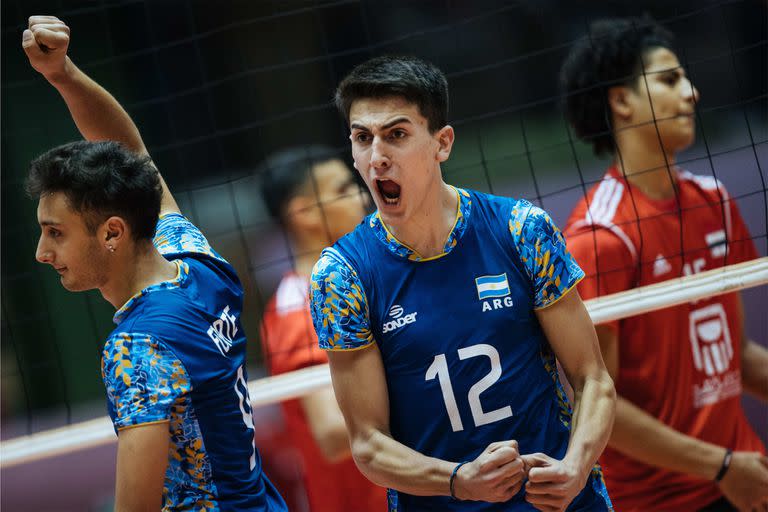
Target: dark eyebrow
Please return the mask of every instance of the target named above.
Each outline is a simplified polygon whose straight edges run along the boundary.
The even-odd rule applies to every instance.
[[[401,123],[412,124],[410,120],[408,118],[404,117],[399,117],[382,126],[382,129],[388,129],[396,125]]]
[[[665,68],[650,72],[653,74],[661,74],[670,73],[681,74],[685,74],[684,68],[680,65],[680,66]]]
[[[407,117],[399,117],[382,126],[381,129],[384,130],[388,129],[398,124],[402,123],[413,124]],[[366,127],[358,123],[351,123],[350,128],[353,129],[358,129],[366,131],[371,131]]]
[[[58,226],[61,224],[60,223],[53,221],[48,220],[44,220],[39,223],[41,227],[54,226]]]

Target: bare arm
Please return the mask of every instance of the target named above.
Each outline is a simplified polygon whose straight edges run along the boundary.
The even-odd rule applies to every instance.
[[[70,30],[60,19],[50,16],[31,16],[29,20],[29,28],[24,31],[22,45],[33,68],[42,74],[57,90],[64,100],[78,129],[85,139],[93,141],[110,140],[119,142],[132,151],[144,155],[149,154],[137,128],[128,114],[111,94],[82,72],[70,59],[67,54],[70,37]],[[161,175],[163,194],[160,213],[180,212],[178,207]]]
[[[725,454],[725,448],[688,436],[671,428],[624,398],[619,395],[617,403],[616,419],[610,441],[612,447],[633,458],[650,465],[661,467],[711,480],[717,474]],[[615,378],[619,375],[618,360],[619,342],[617,333],[613,329],[597,325],[597,333],[610,372]]]
[[[350,456],[350,447],[344,419],[338,406],[332,388],[328,387],[301,397],[301,404],[314,439],[325,459],[330,462],[338,462]]]
[[[687,474],[712,481],[719,471],[726,453],[725,447],[721,447],[687,435],[668,426],[619,395],[617,403],[616,418],[610,441],[611,447],[643,463]],[[719,485],[725,494],[735,505],[745,499],[748,503],[763,493],[768,493],[768,465],[763,465],[761,459],[768,461],[758,453],[736,452],[727,473]],[[617,332],[609,327],[597,326],[597,334],[611,374],[616,377],[619,371],[618,363],[619,343]]]
[[[394,440],[389,431],[389,405],[385,375],[381,355],[377,346],[372,345],[358,350],[329,352],[329,361],[335,393],[349,432],[353,457],[361,472],[374,483],[415,495],[449,495],[449,478],[457,463],[426,456]],[[475,460],[461,468],[454,483],[455,495],[461,499],[492,501],[507,501],[519,490],[522,477],[522,463],[518,457],[516,441],[493,443]]]
[[[739,292],[738,303],[739,320],[741,327],[742,336],[741,365],[741,378],[743,388],[751,394],[765,402],[768,402],[768,349],[749,339],[746,334],[744,328],[744,321],[743,298]]]
[[[169,437],[169,422],[160,422],[120,430],[118,437],[118,446],[116,480],[115,512],[155,512],[161,509],[165,473],[168,461]]]
[[[765,402],[768,402],[768,349],[745,337],[742,347],[742,382],[744,389]]]
[[[529,483],[526,487],[528,494],[527,499],[533,504],[548,507],[565,508],[584,486],[593,466],[607,444],[614,418],[615,404],[615,391],[613,382],[603,362],[593,325],[577,292],[574,288],[552,305],[535,311],[540,323],[574,391],[574,406],[571,435],[567,451],[561,462],[539,453],[531,457],[524,455],[527,465],[533,466],[529,473]]]

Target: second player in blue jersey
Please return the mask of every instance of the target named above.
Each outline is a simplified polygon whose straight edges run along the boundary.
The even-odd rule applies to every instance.
[[[38,202],[38,219],[41,231],[35,258],[57,270],[63,287],[71,291],[96,290],[117,309],[113,319],[117,325],[107,339],[102,354],[102,374],[108,398],[108,410],[118,437],[116,469],[115,511],[134,511],[285,512],[285,503],[262,470],[261,459],[254,443],[254,427],[245,367],[247,342],[240,319],[244,291],[233,267],[213,250],[199,229],[186,219],[152,162],[136,126],[114,97],[78,69],[67,55],[70,30],[60,19],[50,16],[32,16],[22,43],[31,64],[61,93],[79,130],[87,140],[56,147],[31,162],[27,190]]]
[[[609,510],[611,506],[596,459],[605,445],[613,417],[615,393],[600,356],[592,325],[574,287],[583,274],[566,250],[563,237],[546,213],[526,201],[502,198],[453,187],[443,183],[439,164],[448,158],[455,134],[446,122],[447,88],[443,74],[420,60],[383,57],[362,64],[338,87],[337,102],[350,124],[354,161],[379,207],[355,231],[324,251],[312,275],[312,309],[321,347],[328,350],[334,387],[349,428],[353,453],[362,472],[376,483],[390,487],[390,510]],[[575,414],[557,378],[557,356],[575,390]]]

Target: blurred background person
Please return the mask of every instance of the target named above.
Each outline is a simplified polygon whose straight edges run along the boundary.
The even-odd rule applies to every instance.
[[[585,300],[757,258],[756,249],[735,202],[716,178],[691,174],[677,166],[678,153],[692,144],[695,137],[695,113],[699,92],[690,81],[675,52],[672,34],[647,17],[604,20],[591,24],[589,37],[576,43],[562,68],[561,76],[566,100],[566,115],[577,136],[593,146],[595,153],[611,155],[612,161],[605,175],[576,206],[565,229],[569,248],[588,275],[578,287]],[[670,510],[766,510],[768,506],[768,462],[762,442],[750,426],[740,403],[743,389],[768,402],[768,351],[745,336],[741,298],[739,292],[710,297],[596,326],[604,359],[620,393],[612,437],[603,457],[606,481],[617,511]]]
[[[353,229],[364,218],[370,200],[359,186],[354,175],[333,149],[327,146],[296,146],[276,153],[266,160],[258,172],[262,179],[262,196],[270,214],[282,227],[295,260],[293,268],[285,273],[264,312],[262,327],[262,341],[268,373],[276,375],[327,362],[327,356],[318,346],[309,311],[309,275],[322,250]],[[386,510],[386,490],[375,485],[362,476],[351,457],[349,443],[344,421],[331,387],[327,386],[297,399],[282,402],[288,440],[301,454],[303,479],[310,511],[317,512]]]

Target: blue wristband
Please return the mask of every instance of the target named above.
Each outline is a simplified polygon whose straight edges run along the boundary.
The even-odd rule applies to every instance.
[[[458,471],[463,465],[468,463],[470,461],[464,461],[457,464],[453,470],[449,480],[449,485],[450,495],[454,500],[458,500],[454,493],[454,481]]]

